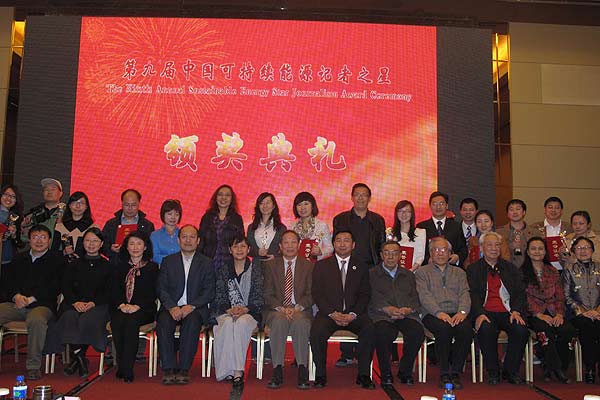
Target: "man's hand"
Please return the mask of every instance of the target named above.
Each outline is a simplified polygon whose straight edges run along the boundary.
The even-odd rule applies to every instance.
[[[512,311],[510,315],[509,322],[511,323],[515,322],[520,325],[525,325],[525,322],[518,311]]]
[[[319,256],[323,253],[322,252],[320,248],[317,244],[313,244],[311,250],[311,255],[314,256]]]
[[[184,319],[196,308],[192,305],[185,305],[180,308],[181,312],[181,319]]]
[[[179,306],[175,306],[171,308],[170,307],[169,312],[170,314],[174,321],[180,321],[182,318],[182,310]]]
[[[285,307],[283,311],[287,319],[291,321],[292,320],[294,315],[298,310],[294,307]]]
[[[452,319],[447,313],[443,312],[440,312],[435,316],[439,319],[451,325],[452,325],[451,321]]]
[[[587,318],[594,320],[599,319],[600,314],[595,310],[589,310],[584,312],[580,315],[582,315]]]
[[[466,319],[467,315],[460,312],[457,312],[451,319],[451,323],[450,321],[451,326],[456,326],[463,322]]]
[[[74,309],[78,312],[81,313],[87,311],[86,306],[87,303],[83,302],[76,302],[72,304]]]
[[[16,294],[14,297],[15,304],[17,309],[21,309],[26,307],[29,303],[29,301],[27,297],[20,294]]]
[[[490,319],[484,314],[481,314],[481,315],[477,317],[475,324],[475,330],[478,331],[483,323],[485,321],[489,323],[491,323]]]
[[[330,318],[333,319],[336,324],[342,326],[346,326],[346,324],[343,317],[343,314],[339,312],[335,311],[334,312],[330,314]]]
[[[452,254],[449,259],[449,264],[456,265],[458,264],[459,260],[459,256],[456,254]]]
[[[564,322],[564,318],[561,314],[557,314],[556,316],[552,318],[552,322],[551,324],[552,326],[557,327],[561,326]]]

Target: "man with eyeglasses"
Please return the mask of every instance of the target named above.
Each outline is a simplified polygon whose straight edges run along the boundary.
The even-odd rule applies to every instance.
[[[380,254],[384,262],[370,270],[369,278],[371,289],[371,300],[369,306],[369,315],[375,325],[375,344],[381,375],[381,386],[391,386],[393,382],[390,360],[390,351],[392,342],[397,338],[398,332],[402,332],[403,342],[403,352],[397,376],[402,384],[413,385],[414,381],[412,374],[413,365],[424,338],[424,330],[419,318],[419,301],[414,273],[409,270],[399,266],[401,250],[399,244],[395,241],[386,241]]]
[[[513,384],[520,384],[522,381],[518,374],[521,361],[529,335],[529,331],[525,324],[527,305],[526,294],[522,275],[519,269],[510,262],[500,258],[500,253],[502,237],[495,232],[489,232],[482,235],[479,240],[480,246],[483,250],[483,257],[475,263],[470,265],[467,270],[467,277],[470,289],[471,303],[471,318],[475,319],[475,327],[488,376],[488,384],[493,385],[498,384],[500,380],[498,354],[498,337],[500,330],[506,331],[508,338],[508,344],[503,362],[502,378]]]
[[[129,188],[122,192],[121,196],[122,208],[118,211],[114,213],[115,217],[107,221],[103,229],[103,234],[105,238],[103,253],[112,260],[118,253],[122,243],[116,243],[118,229],[122,225],[138,225],[133,231],[137,230],[143,232],[149,236],[155,229],[154,224],[146,218],[146,214],[139,209],[141,198],[141,194],[135,189]]]
[[[449,196],[445,193],[437,191],[431,194],[429,198],[429,203],[432,215],[432,217],[417,224],[417,227],[426,230],[426,236],[428,241],[435,237],[444,237],[452,244],[453,253],[450,255],[449,264],[463,266],[468,254],[466,243],[461,224],[456,221],[452,218],[447,218],[448,204]],[[426,252],[423,264],[429,263],[429,254]]]
[[[32,226],[28,233],[28,237],[31,248],[29,252],[18,254],[7,268],[6,275],[2,273],[7,297],[11,301],[0,304],[0,325],[15,321],[26,321],[28,334],[27,339],[26,378],[30,380],[41,380],[41,366],[42,352],[45,341],[48,322],[56,310],[59,291],[59,277],[64,267],[64,259],[59,253],[49,250],[51,233],[47,226],[39,224]]]
[[[429,244],[429,251],[431,263],[421,267],[415,272],[416,284],[423,315],[423,324],[435,337],[435,349],[440,365],[440,387],[444,388],[446,383],[453,383],[456,390],[463,387],[460,377],[473,335],[472,324],[467,317],[470,311],[471,303],[468,284],[465,271],[449,264],[449,260],[451,252],[451,245],[445,238],[433,238]]]
[[[34,225],[41,224],[47,227],[51,231],[50,240],[51,245],[57,220],[62,217],[62,212],[64,212],[64,208],[59,207],[60,201],[63,194],[62,185],[60,181],[52,178],[43,178],[41,182],[43,202],[32,209],[24,216],[21,227],[21,240],[28,243],[30,228]]]

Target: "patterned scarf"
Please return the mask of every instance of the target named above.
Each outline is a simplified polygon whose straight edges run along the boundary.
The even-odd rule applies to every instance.
[[[135,284],[135,280],[136,276],[140,276],[140,269],[144,267],[147,263],[147,261],[141,260],[138,264],[134,264],[130,259],[129,264],[131,267],[128,272],[125,279],[126,287],[126,297],[127,303],[130,303],[134,293]]]

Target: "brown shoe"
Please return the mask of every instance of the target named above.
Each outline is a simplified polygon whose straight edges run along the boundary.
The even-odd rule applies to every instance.
[[[187,370],[181,370],[175,377],[175,383],[179,385],[185,385],[189,383],[190,381],[189,371]]]
[[[176,376],[173,370],[172,369],[168,369],[164,371],[162,380],[162,384],[165,385],[172,385],[176,383]]]
[[[26,372],[26,379],[29,380],[40,380],[41,378],[41,373],[40,369],[28,369]]]

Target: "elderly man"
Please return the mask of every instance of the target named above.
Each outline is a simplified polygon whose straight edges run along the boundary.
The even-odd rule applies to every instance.
[[[323,388],[327,385],[326,371],[327,349],[327,342],[330,336],[337,330],[348,330],[358,335],[358,376],[356,383],[366,389],[376,389],[370,377],[370,365],[372,360],[373,348],[374,327],[367,313],[370,295],[369,284],[369,269],[365,264],[358,261],[352,253],[355,245],[351,231],[341,231],[335,233],[333,238],[334,256],[316,262],[312,276],[312,293],[314,301],[318,308],[318,312],[311,328],[310,339],[316,369],[315,388]]]
[[[121,197],[122,209],[114,213],[115,217],[107,221],[103,229],[103,234],[105,238],[103,253],[111,258],[115,257],[119,251],[121,243],[116,243],[118,230],[121,225],[137,225],[130,231],[140,231],[149,235],[155,230],[154,225],[151,221],[147,220],[144,213],[139,209],[141,199],[141,195],[137,190],[129,188],[122,192]]]
[[[441,236],[447,239],[452,245],[453,253],[450,257],[450,264],[455,265],[463,265],[468,253],[465,237],[462,230],[461,224],[456,221],[452,218],[447,218],[448,204],[449,198],[448,194],[437,191],[430,194],[429,203],[432,215],[430,219],[425,220],[418,223],[416,227],[426,229],[426,236],[428,241],[435,237]],[[426,253],[424,263],[426,265],[429,261],[429,254]]]
[[[29,230],[32,225],[41,224],[47,227],[51,231],[50,240],[50,246],[53,242],[53,236],[57,220],[62,217],[61,213],[65,211],[59,207],[59,203],[63,194],[61,181],[51,178],[43,178],[41,182],[43,202],[30,210],[25,216],[22,223],[21,236],[22,241],[27,242]]]
[[[429,244],[430,264],[420,267],[415,273],[418,294],[424,316],[422,320],[424,325],[435,336],[437,359],[440,363],[440,387],[444,388],[446,383],[453,383],[456,389],[462,389],[460,376],[473,335],[471,322],[467,318],[470,310],[471,302],[466,274],[462,269],[449,265],[449,259],[452,252],[451,244],[445,238],[434,238]]]
[[[467,269],[467,277],[470,288],[471,300],[471,314],[475,322],[475,328],[483,355],[485,367],[488,372],[488,383],[495,386],[500,381],[497,345],[499,331],[504,330],[508,335],[508,345],[504,360],[502,377],[512,384],[518,384],[522,382],[518,374],[521,360],[523,356],[529,333],[524,320],[527,309],[526,295],[522,277],[520,270],[509,262],[500,258],[501,241],[502,237],[494,232],[489,232],[480,236],[480,246],[483,250],[483,257]]]
[[[157,330],[159,350],[162,368],[164,372],[162,383],[166,385],[189,383],[189,370],[196,354],[200,332],[203,324],[207,323],[209,316],[208,305],[215,297],[215,274],[213,265],[211,260],[196,251],[200,241],[197,229],[191,225],[185,225],[180,229],[178,238],[181,251],[164,258],[161,264],[158,286],[161,307],[157,320]],[[177,325],[180,325],[179,362],[176,354],[174,333]]]
[[[53,316],[57,306],[57,297],[59,293],[59,277],[64,266],[64,260],[61,255],[49,250],[51,233],[45,225],[38,224],[29,229],[30,252],[18,254],[9,266],[6,286],[8,297],[13,301],[0,304],[0,325],[13,321],[26,321],[28,334],[27,341],[26,377],[30,380],[37,380],[41,378],[40,369],[41,365],[42,351],[45,341],[48,321]]]
[[[419,319],[419,302],[414,274],[410,271],[399,266],[399,261],[401,252],[399,244],[395,241],[389,241],[384,244],[381,255],[384,262],[370,270],[371,301],[369,305],[369,315],[375,324],[377,356],[381,373],[381,382],[383,386],[392,385],[393,381],[390,364],[390,345],[396,338],[400,330],[403,336],[403,353],[400,363],[398,374],[401,383],[411,385],[415,383],[412,374],[413,365],[424,338],[424,331]]]
[[[303,257],[298,257],[300,239],[299,234],[292,230],[288,230],[282,233],[280,247],[282,257],[278,257],[265,263],[264,272],[264,284],[263,295],[265,303],[265,321],[269,331],[273,368],[273,376],[267,387],[271,389],[278,389],[283,383],[283,370],[286,342],[288,335],[292,337],[293,348],[298,368],[298,379],[297,388],[302,389],[308,389],[308,346],[312,315],[312,297],[311,293],[313,264]]]

